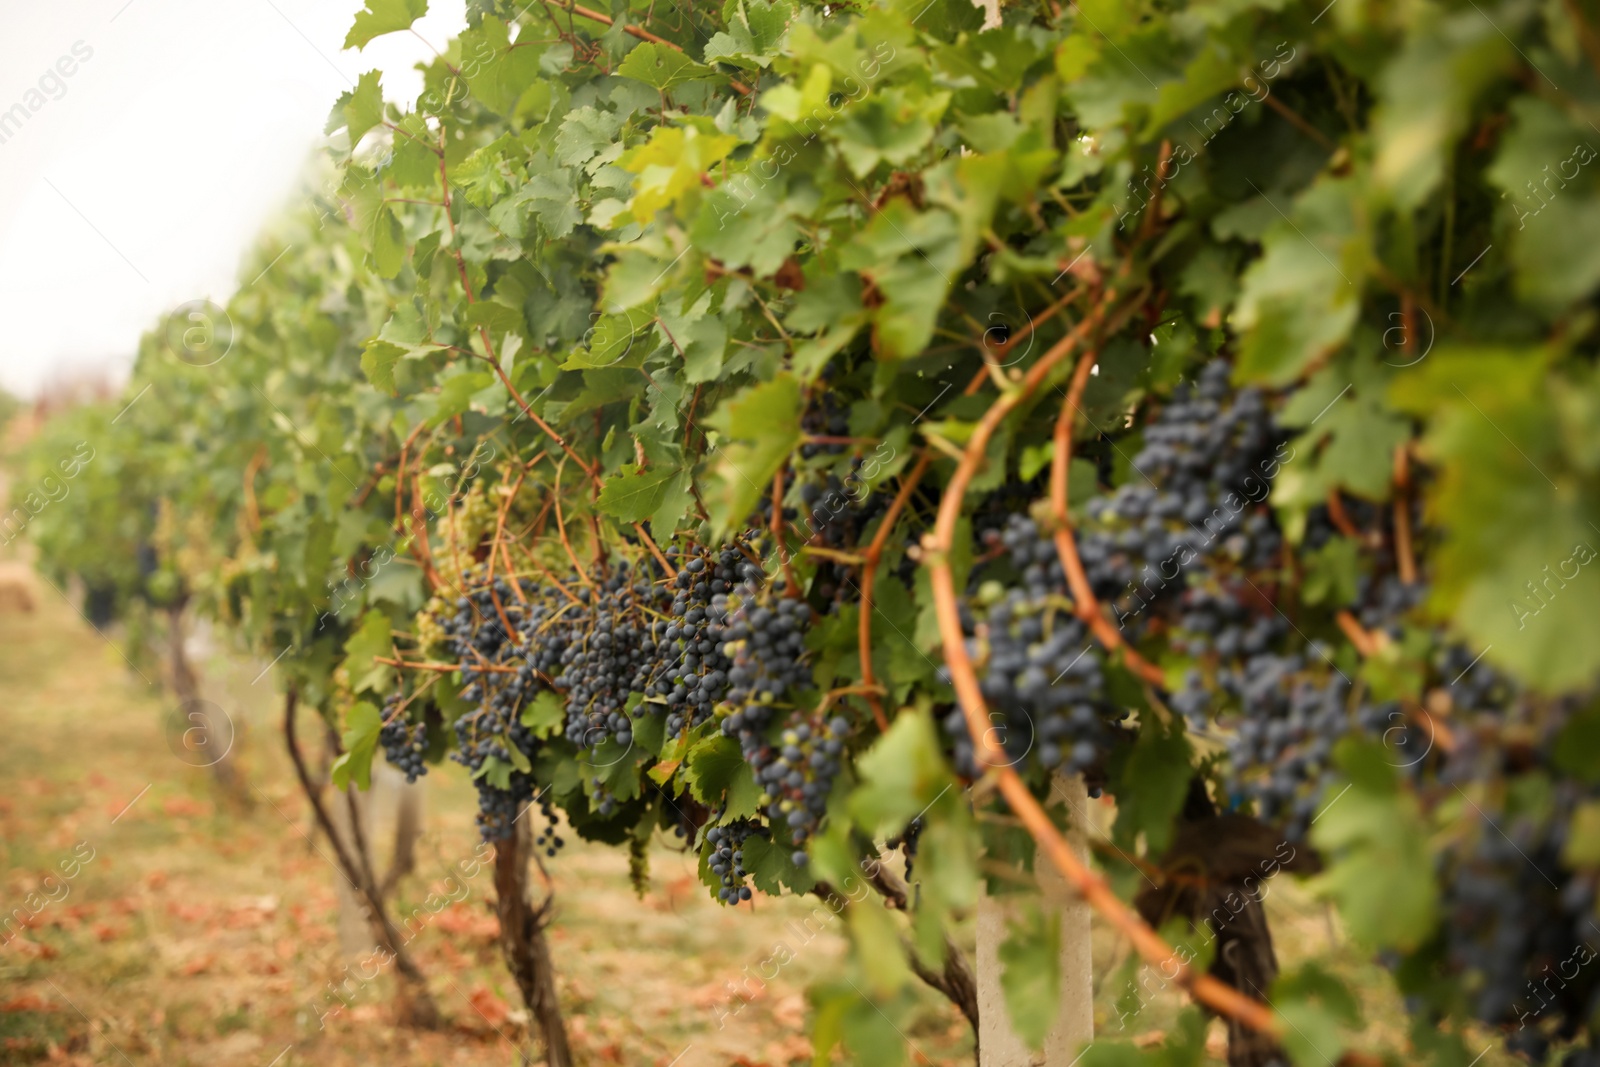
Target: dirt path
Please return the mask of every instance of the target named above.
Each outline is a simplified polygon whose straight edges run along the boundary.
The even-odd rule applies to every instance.
[[[336,935],[335,871],[307,837],[308,815],[277,741],[278,700],[270,675],[252,684],[253,667],[211,665],[207,693],[235,720],[243,767],[260,801],[244,815],[220,805],[206,771],[188,766],[169,749],[162,726],[165,699],[48,588],[35,614],[0,614],[0,897],[0,1028],[0,1063],[60,1062],[175,1067],[514,1064],[528,1043],[516,992],[498,960],[488,867],[453,891],[460,899],[430,916],[411,944],[450,1023],[443,1033],[418,1035],[391,1025],[387,974],[365,983],[346,970]],[[707,898],[688,859],[661,844],[651,852],[651,888],[640,902],[629,888],[625,853],[571,843],[549,865],[561,902],[551,936],[576,1051],[583,1063],[698,1067],[808,1063],[806,983],[828,974],[843,953],[838,931],[811,920],[811,902],[760,900],[756,910],[726,911]],[[428,817],[417,874],[401,889],[402,912],[416,907],[475,851],[472,791],[452,764],[429,774]],[[906,1039],[935,1063],[962,1063],[971,1043],[953,1011],[931,998]],[[769,982],[751,981],[781,941],[794,956]]]

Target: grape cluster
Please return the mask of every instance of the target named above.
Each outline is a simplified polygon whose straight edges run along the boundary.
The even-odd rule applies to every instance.
[[[543,593],[536,584],[523,578],[519,584],[520,598],[504,576],[489,580],[482,570],[468,570],[462,577],[472,585],[454,602],[454,613],[437,621],[458,662],[463,683],[461,698],[478,704],[477,709],[457,719],[453,726],[458,746],[451,758],[471,770],[479,795],[478,827],[484,840],[503,840],[511,836],[513,825],[523,806],[533,798],[535,790],[531,775],[513,768],[507,776],[507,789],[491,783],[484,766],[491,757],[503,764],[516,764],[511,750],[530,760],[537,754],[538,738],[520,722],[521,711],[542,685],[538,671],[528,662],[520,626],[544,604],[525,598]]]
[[[722,882],[717,898],[723,903],[732,904],[751,899],[752,891],[745,883],[747,873],[743,865],[743,846],[751,836],[765,836],[765,830],[749,819],[737,819],[724,826],[713,826],[706,831],[706,840],[711,850],[707,857],[710,869]]]
[[[522,807],[534,799],[535,784],[526,769],[539,757],[539,739],[520,719],[527,704],[542,692],[557,692],[563,701],[566,739],[581,750],[609,741],[631,746],[638,714],[666,714],[666,732],[674,738],[709,721],[723,708],[722,732],[736,739],[765,795],[762,805],[773,820],[788,826],[798,846],[817,829],[840,764],[848,723],[841,717],[826,724],[789,703],[810,682],[805,637],[814,613],[805,602],[764,586],[764,574],[735,543],[710,552],[694,547],[669,549],[677,573],[667,581],[652,559],[632,566],[624,560],[560,582],[491,578],[479,567],[462,574],[467,590],[435,625],[462,672],[464,698],[478,705],[454,724],[458,747],[451,757],[472,770],[480,797],[479,829],[488,840],[506,836]],[[619,803],[599,778],[586,783],[593,810],[603,818],[615,813]]]
[[[657,626],[660,650],[657,664],[644,691],[647,698],[664,698],[667,711],[667,732],[672,738],[708,720],[728,689],[733,664],[724,651],[729,627],[728,596],[738,589],[754,590],[763,572],[735,548],[726,548],[714,555],[689,555],[670,584],[673,591],[667,624]]]
[[[379,734],[379,740],[388,762],[404,773],[408,783],[413,783],[428,772],[424,757],[427,747],[426,724],[421,722],[414,724],[408,722],[400,708],[401,696],[397,693],[386,699],[382,712],[382,723]]]
[[[580,603],[551,610],[549,619],[529,621],[528,638],[536,662],[556,661],[561,670],[552,683],[566,695],[566,737],[581,749],[591,748],[608,738],[625,747],[632,744],[632,723],[626,708],[629,695],[643,688],[659,653],[645,609],[660,608],[660,593],[646,574],[636,581],[627,561],[622,561],[607,575],[596,575],[589,585],[577,584],[573,594]]]
[[[534,847],[544,849],[547,856],[553,857],[564,844],[564,840],[556,831],[558,823],[556,814],[547,790],[543,790],[534,798],[544,819],[544,828],[535,836]]]
[[[1600,933],[1593,922],[1596,884],[1592,873],[1571,873],[1563,869],[1561,856],[1568,822],[1577,804],[1593,799],[1589,791],[1569,780],[1557,783],[1552,800],[1555,809],[1547,820],[1500,810],[1486,810],[1473,840],[1444,855],[1442,940],[1447,967],[1471,976],[1467,988],[1474,990],[1473,1012],[1486,1023],[1515,1028],[1516,1048],[1535,1062],[1543,1061],[1552,1037],[1569,1041],[1600,1007]]]
[[[1143,448],[1132,459],[1139,478],[1088,502],[1089,521],[1073,533],[1090,588],[1131,644],[1159,630],[1175,650],[1210,664],[1209,676],[1197,670],[1173,701],[1193,727],[1206,724],[1217,688],[1237,696],[1284,689],[1297,664],[1274,655],[1287,638],[1288,625],[1252,588],[1247,572],[1269,566],[1281,551],[1282,538],[1265,503],[1285,435],[1274,426],[1263,394],[1253,389],[1231,390],[1226,362],[1207,363],[1192,386],[1183,383],[1145,428]],[[1116,725],[1125,717],[1107,701],[1102,660],[1093,639],[1075,613],[1055,542],[1031,517],[1016,513],[982,533],[988,563],[974,572],[973,617],[964,620],[997,740],[1014,762],[1032,755],[1046,769],[1081,771],[1097,763],[1123,733]],[[964,716],[958,708],[945,723],[956,739],[956,759],[964,773],[976,773]]]
[[[1420,582],[1404,583],[1391,571],[1376,576],[1361,574],[1357,580],[1353,614],[1365,629],[1371,632],[1384,634],[1391,640],[1398,641],[1402,635],[1401,623],[1404,617],[1423,602],[1428,592],[1426,584]]]
[[[1002,531],[990,531],[984,540],[997,547],[1021,582],[1006,589],[996,582],[979,586],[981,617],[969,613],[962,619],[972,657],[982,665],[978,682],[990,712],[991,740],[998,743],[1012,766],[1031,756],[1042,768],[1075,772],[1091,767],[1121,734],[1114,726],[1128,714],[1115,708],[1106,698],[1102,655],[1084,623],[1072,612],[1055,542],[1029,518],[1014,515]],[[967,777],[980,772],[963,710],[956,708],[947,715],[943,726],[954,739],[956,766]]]
[[[782,595],[782,590],[746,591],[730,611],[724,653],[730,658],[727,699],[734,710],[721,722],[722,733],[739,741],[743,755],[763,792],[761,802],[772,821],[790,826],[794,842],[801,845],[818,826],[838,768],[849,723],[840,716],[825,724],[788,704],[785,699],[811,685],[804,638],[814,616],[806,602]],[[784,729],[776,745],[770,735],[771,727],[780,721]]]

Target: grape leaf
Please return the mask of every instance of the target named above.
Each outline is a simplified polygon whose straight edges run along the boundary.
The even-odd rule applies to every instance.
[[[689,58],[679,51],[664,45],[660,46],[646,42],[636,46],[616,69],[615,73],[620,76],[635,79],[663,92],[685,83],[715,77],[715,71]]]
[[[407,29],[427,11],[427,0],[366,0],[364,9],[357,13],[353,24],[346,37],[342,47],[362,49],[376,37],[389,33]]]
[[[624,465],[619,473],[606,480],[596,500],[596,504],[603,512],[625,523],[641,522],[651,517],[676,490],[682,492],[685,474],[681,469],[658,467],[643,468],[637,465]]]
[[[336,789],[345,790],[353,783],[362,791],[370,788],[371,765],[377,746],[382,720],[378,708],[369,702],[359,701],[350,708],[346,716],[346,726],[341,742],[345,750],[334,762],[331,769],[331,780]]]

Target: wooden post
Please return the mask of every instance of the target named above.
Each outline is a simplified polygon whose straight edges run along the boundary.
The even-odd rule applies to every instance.
[[[1061,924],[1060,965],[1060,1000],[1056,1019],[1046,1038],[1042,1053],[1032,1053],[1011,1026],[1002,991],[999,947],[1006,937],[1007,901],[982,895],[978,906],[976,971],[978,986],[980,1067],[1066,1067],[1075,1062],[1093,1035],[1093,1003],[1090,907],[1072,891],[1052,865],[1041,861],[1036,867],[1043,905],[1058,910]],[[1052,800],[1066,805],[1072,817],[1068,838],[1082,860],[1088,861],[1087,837],[1088,797],[1081,775],[1055,777]]]

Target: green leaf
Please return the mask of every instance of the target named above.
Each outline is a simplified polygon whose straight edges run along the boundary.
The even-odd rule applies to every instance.
[[[547,739],[558,735],[565,729],[566,715],[564,702],[559,694],[547,689],[542,689],[524,707],[519,718],[520,723],[534,733],[537,737]]]
[[[1057,1015],[1060,1003],[1060,912],[1030,902],[1020,919],[1007,922],[1007,935],[997,951],[1002,965],[1001,982],[1008,1016],[1016,1033],[1032,1049],[1039,1050]]]
[[[1355,602],[1360,574],[1361,547],[1354,539],[1334,537],[1320,548],[1305,554],[1306,573],[1301,594],[1307,603],[1340,607]]]
[[[885,91],[870,97],[850,108],[828,129],[845,161],[857,178],[864,178],[882,163],[900,167],[915,158],[933,138],[934,126],[949,103],[950,93],[939,93],[930,97],[901,91]]]
[[[347,128],[350,147],[352,152],[365,133],[383,121],[383,98],[379,70],[365,72],[359,77],[356,88],[340,97]]]
[[[1171,838],[1172,822],[1182,806],[1191,774],[1191,747],[1175,721],[1169,729],[1155,714],[1144,714],[1139,735],[1119,773],[1119,780],[1126,784],[1119,801],[1113,836],[1120,848],[1131,849],[1140,833],[1144,835],[1149,850],[1157,855],[1164,850]]]
[[[468,307],[462,319],[463,326],[469,329],[485,328],[493,338],[497,339],[508,333],[523,333],[527,329],[521,310],[493,300],[484,300],[475,303]]]
[[[646,468],[630,464],[622,467],[619,473],[607,479],[595,501],[600,510],[624,523],[641,522],[651,517],[686,478],[682,469],[657,467]]]
[[[895,920],[888,909],[867,901],[859,905],[848,907],[845,914],[852,940],[865,977],[867,991],[880,997],[892,997],[907,985],[912,978]]]
[[[684,83],[716,77],[712,69],[689,58],[680,51],[646,42],[635,47],[615,70],[616,75],[636,80],[664,92]]]
[[[380,278],[391,279],[398,274],[404,261],[406,249],[402,227],[391,209],[386,205],[380,207],[372,216],[370,228],[367,232],[374,270]]]
[[[407,29],[427,11],[427,0],[366,0],[365,8],[358,13],[342,47],[346,49],[354,48],[361,49],[375,37],[389,33]]]
[[[1335,899],[1353,939],[1367,949],[1411,949],[1428,941],[1437,919],[1438,895],[1426,833],[1415,797],[1380,783],[1387,777],[1392,783],[1393,771],[1384,766],[1384,748],[1371,744],[1356,746],[1342,741],[1338,757],[1348,772],[1365,767],[1346,789],[1328,791],[1331,798],[1317,815],[1311,829],[1312,840],[1332,862],[1312,883],[1314,889]]]
[[[1322,1064],[1339,1061],[1347,1044],[1341,1032],[1342,1027],[1359,1027],[1361,1023],[1360,1005],[1353,993],[1335,977],[1314,963],[1308,963],[1299,970],[1281,975],[1272,985],[1271,1002],[1275,1011],[1289,1023],[1281,1038],[1296,1064]]]
[[[512,764],[490,754],[474,774],[473,778],[481,778],[492,787],[503,790],[510,790],[510,776],[514,769]]]
[[[576,349],[563,364],[563,369],[597,369],[640,366],[655,347],[640,340],[654,322],[647,310],[631,309],[620,314],[600,316],[584,337],[588,347]]]
[[[556,160],[567,165],[585,164],[612,146],[623,123],[622,117],[611,112],[599,110],[590,104],[569,112],[563,119],[555,140]]]
[[[718,734],[702,739],[690,748],[683,765],[683,780],[696,800],[713,808],[720,806],[735,777],[741,773],[749,775],[749,766],[743,759],[736,739]]]
[[[1462,10],[1447,16],[1434,16],[1427,28],[1409,36],[1405,47],[1391,58],[1380,82],[1378,110],[1373,123],[1373,136],[1377,149],[1375,176],[1403,210],[1414,209],[1440,185],[1450,144],[1464,130],[1472,103],[1517,57],[1513,44],[1497,22],[1481,10]]]
[[[1323,179],[1293,200],[1279,194],[1261,193],[1276,218],[1264,237],[1264,254],[1245,271],[1232,324],[1244,335],[1236,372],[1241,379],[1283,384],[1293,379],[1315,360],[1328,355],[1345,342],[1358,317],[1367,253],[1360,206],[1361,191],[1352,179]]]
[[[729,443],[719,447],[708,505],[715,528],[726,532],[743,523],[769,488],[775,473],[801,441],[801,395],[799,381],[786,372],[769,381],[750,388],[724,402],[705,422],[725,436]]]
[[[886,355],[897,357],[912,356],[926,347],[962,259],[958,225],[954,216],[944,211],[917,212],[903,199],[895,198],[873,216],[868,224],[840,254],[840,267],[856,271],[876,285],[885,299],[872,315]]]
[[[385,692],[394,675],[394,667],[374,661],[377,656],[393,656],[393,646],[390,621],[384,613],[370,610],[365,615],[357,632],[350,638],[345,647],[346,654],[344,665],[349,677],[351,692],[359,693],[368,690]]]
[[[377,746],[382,720],[378,707],[362,700],[351,707],[346,716],[346,728],[342,736],[343,753],[332,765],[331,776],[334,787],[344,791],[352,782],[362,791],[370,788],[371,765]]]
[[[766,837],[753,836],[746,839],[743,849],[743,866],[750,875],[755,888],[770,895],[780,895],[786,887],[797,893],[808,892],[816,880],[805,870],[794,865],[791,856],[791,849]]]
[[[1511,256],[1516,268],[1518,293],[1535,305],[1554,311],[1590,293],[1600,280],[1600,168],[1594,167],[1598,137],[1590,126],[1572,121],[1558,106],[1528,95],[1510,102],[1514,121],[1486,175],[1501,191],[1502,205],[1517,223],[1510,233]]]
[[[1600,615],[1589,608],[1600,585],[1600,568],[1592,565],[1600,548],[1600,510],[1567,467],[1559,423],[1551,418],[1551,396],[1567,390],[1548,370],[1554,353],[1542,350],[1442,347],[1395,382],[1390,396],[1404,409],[1430,419],[1423,450],[1440,475],[1431,505],[1440,526],[1451,531],[1432,555],[1433,603],[1477,649],[1486,649],[1484,661],[1503,668],[1525,684],[1544,693],[1571,690],[1592,681],[1600,671]]]
[[[375,338],[367,342],[363,348],[361,359],[361,367],[368,380],[377,388],[392,395],[396,390],[394,367],[407,354],[404,349],[394,344]]]
[[[710,313],[711,296],[708,291],[681,315],[673,313],[674,299],[666,299],[658,309],[658,324],[670,337],[669,343],[683,352],[684,380],[692,385],[716,380],[722,371],[728,342],[728,331],[719,317]]]
[[[929,713],[923,709],[904,709],[896,716],[890,728],[855,762],[860,783],[850,796],[849,805],[853,818],[876,838],[898,833],[914,818],[954,792],[955,782],[942,755],[938,736]]]
[[[783,0],[768,3],[764,0],[737,0],[732,10],[732,17],[726,19],[727,30],[713,35],[704,48],[704,59],[707,63],[722,62],[748,70],[764,69],[769,65],[793,13],[792,5]]]
[[[1574,713],[1559,733],[1553,747],[1555,765],[1565,772],[1592,783],[1600,780],[1600,705],[1592,704]]]

